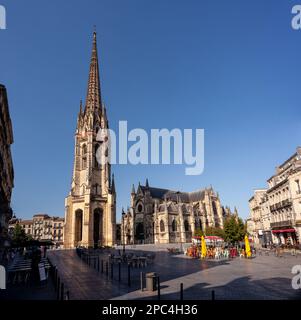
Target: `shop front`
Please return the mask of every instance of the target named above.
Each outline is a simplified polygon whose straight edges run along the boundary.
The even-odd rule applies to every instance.
[[[295,245],[297,244],[297,240],[296,231],[294,228],[290,228],[286,229],[280,229],[272,230],[273,236],[277,239],[278,243],[275,244],[286,245]]]
[[[263,246],[266,247],[271,244],[272,244],[272,235],[270,230],[266,230],[268,231],[263,231]]]

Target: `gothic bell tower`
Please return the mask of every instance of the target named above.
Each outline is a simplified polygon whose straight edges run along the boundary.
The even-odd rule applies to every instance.
[[[114,177],[111,180],[111,168],[109,163],[98,163],[96,155],[99,148],[103,148],[102,141],[98,141],[97,134],[99,129],[108,129],[108,121],[104,104],[102,103],[97,48],[96,31],[93,34],[93,42],[87,93],[85,108],[80,102],[80,108],[77,120],[77,125],[75,135],[75,139],[74,164],[71,187],[71,191],[65,200],[65,215],[64,248],[73,248],[77,246],[91,247],[98,246],[111,246],[115,244],[116,212],[116,194],[115,190]]]

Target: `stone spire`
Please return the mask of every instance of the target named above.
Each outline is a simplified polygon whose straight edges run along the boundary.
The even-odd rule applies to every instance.
[[[135,187],[133,183],[132,188],[131,194],[135,194]]]
[[[111,191],[112,193],[116,193],[115,187],[114,174],[112,174],[112,178]]]
[[[83,112],[82,105],[82,100],[80,100],[80,111],[79,112],[81,116]]]
[[[99,71],[98,59],[97,48],[96,31],[94,31],[93,34],[92,57],[91,55],[91,58],[89,76],[87,93],[86,102],[85,112],[89,111],[93,111],[97,109],[100,110],[102,105],[101,94],[100,86]]]

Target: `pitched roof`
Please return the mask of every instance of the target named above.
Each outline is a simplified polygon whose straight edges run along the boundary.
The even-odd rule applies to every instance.
[[[204,199],[205,190],[200,190],[192,192],[184,192],[176,191],[165,189],[152,187],[140,186],[140,187],[144,194],[146,190],[149,190],[152,198],[160,199],[164,199],[165,198],[176,202],[179,196],[182,202],[194,202],[199,201]]]

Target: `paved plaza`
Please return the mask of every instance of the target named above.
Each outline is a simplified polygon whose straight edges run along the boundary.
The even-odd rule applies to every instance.
[[[122,263],[121,272],[121,283],[118,279],[118,265],[114,265],[113,280],[110,273],[102,273],[97,271],[97,267],[89,266],[79,258],[74,250],[49,251],[49,258],[57,267],[61,277],[70,292],[70,299],[137,299],[141,300],[148,299],[157,299],[157,292],[141,291],[140,272],[155,272],[160,276],[161,290],[161,299],[180,299],[180,282],[184,287],[184,300],[193,299],[207,300],[211,299],[212,290],[214,290],[216,299],[296,299],[301,299],[301,290],[293,290],[291,283],[293,276],[291,272],[293,266],[301,263],[301,254],[296,257],[287,253],[282,257],[276,257],[272,254],[259,256],[252,259],[237,258],[223,261],[191,259],[183,255],[172,255],[163,247],[147,246],[138,246],[127,248],[127,252],[132,251],[138,254],[147,251],[156,252],[154,263],[144,268],[131,268],[131,287],[128,286],[127,265]],[[108,252],[98,254],[100,261],[108,262]]]

